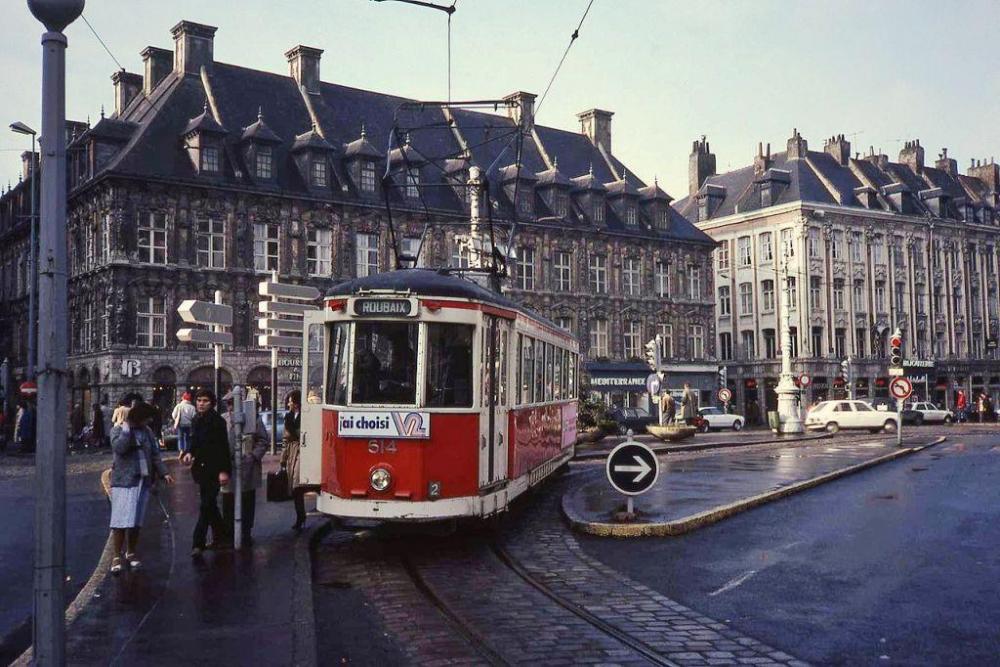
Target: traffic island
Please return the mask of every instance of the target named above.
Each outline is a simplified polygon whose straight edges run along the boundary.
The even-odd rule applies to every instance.
[[[585,483],[567,492],[562,499],[562,511],[574,530],[603,537],[636,537],[680,535],[717,522],[744,511],[819,485],[923,450],[946,441],[945,436],[932,439],[914,438],[902,448],[896,446],[894,440],[877,440],[847,444],[823,443],[810,447],[790,447],[764,451],[737,452],[685,461],[662,461],[659,476],[647,493],[636,497],[632,521],[621,521],[622,495],[613,490],[606,478],[595,476]]]

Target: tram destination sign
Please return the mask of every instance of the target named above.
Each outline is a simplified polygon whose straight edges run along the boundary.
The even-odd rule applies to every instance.
[[[416,315],[417,307],[415,299],[384,298],[355,298],[353,304],[353,311],[356,316],[364,317],[383,316],[401,316],[408,317]]]

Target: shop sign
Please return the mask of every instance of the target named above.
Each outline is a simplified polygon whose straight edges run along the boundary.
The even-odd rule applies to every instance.
[[[639,376],[630,377],[592,377],[590,381],[591,386],[623,387],[626,386],[645,387],[646,376]]]

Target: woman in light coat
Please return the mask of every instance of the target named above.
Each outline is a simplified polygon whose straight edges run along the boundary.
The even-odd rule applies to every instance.
[[[124,550],[124,562],[134,571],[142,565],[136,554],[139,534],[151,489],[155,485],[157,476],[162,477],[170,485],[174,481],[160,458],[158,443],[149,425],[155,415],[153,407],[143,402],[138,402],[130,409],[124,422],[112,429],[111,438],[114,457],[111,476],[111,501],[112,507],[110,524],[115,554],[111,567],[112,574],[119,574],[123,568],[123,546]]]
[[[287,401],[287,412],[284,420],[283,449],[280,461],[281,467],[286,470],[289,481],[289,489],[293,498],[296,515],[296,520],[292,528],[297,531],[303,528],[306,518],[304,503],[304,495],[311,489],[300,485],[300,450],[301,391],[295,390],[289,395]]]

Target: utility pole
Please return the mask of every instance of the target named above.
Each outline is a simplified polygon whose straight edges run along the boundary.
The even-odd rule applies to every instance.
[[[29,11],[47,28],[42,37],[42,149],[46,160],[42,174],[39,272],[39,351],[37,427],[33,642],[35,665],[65,665],[65,555],[66,521],[65,472],[66,437],[67,275],[66,205],[67,201],[65,127],[65,53],[68,41],[62,31],[82,13],[85,0],[28,0]]]
[[[214,344],[214,391],[217,401],[221,401],[222,373],[222,344],[218,342]],[[222,290],[216,290],[214,294],[214,304],[222,306]],[[213,324],[213,331],[216,333],[223,333],[223,327],[219,324]]]
[[[233,413],[230,417],[230,424],[234,431],[234,440],[235,444],[233,453],[234,487],[234,529],[233,533],[234,545],[236,549],[242,548],[242,463],[244,448],[243,438],[244,430],[244,417],[243,388],[237,385],[232,388]]]
[[[776,389],[778,400],[779,433],[801,433],[805,430],[800,416],[799,399],[799,390],[795,385],[792,371],[790,319],[790,312],[788,294],[788,272],[789,254],[787,246],[783,251],[782,272],[782,282],[781,287],[778,291],[780,308],[781,346],[782,350],[780,379]]]

